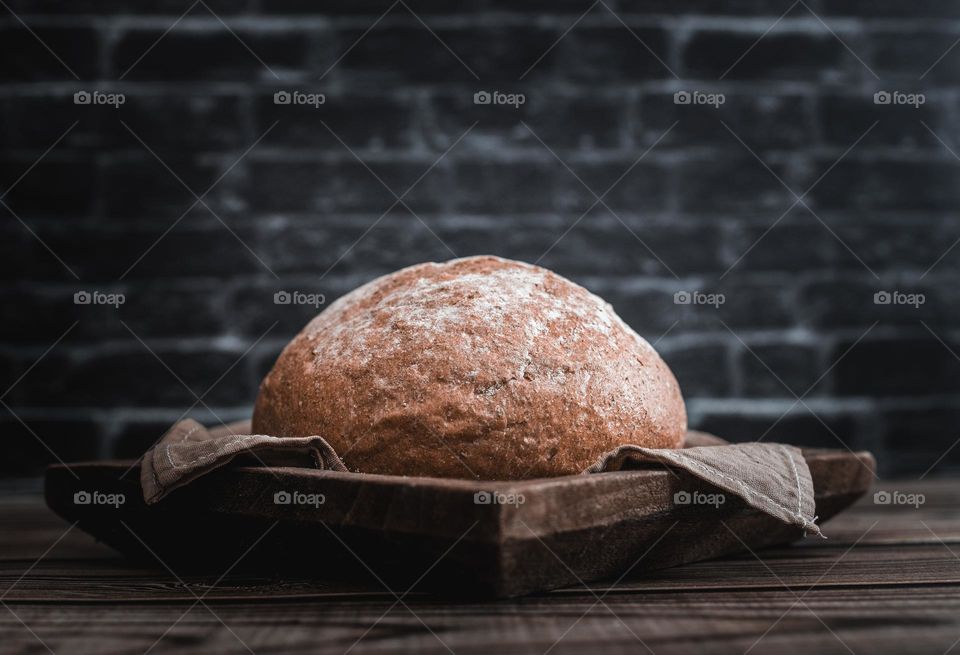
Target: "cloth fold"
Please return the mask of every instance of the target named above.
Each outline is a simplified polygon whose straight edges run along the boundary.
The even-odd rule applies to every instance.
[[[816,523],[813,482],[806,462],[799,448],[783,444],[763,443],[730,444],[712,435],[690,431],[682,449],[653,449],[630,445],[623,445],[603,455],[583,473],[591,474],[660,464],[673,471],[683,471],[713,486],[742,499],[750,506],[783,522],[801,527],[806,535],[822,535]],[[297,466],[325,470],[348,471],[331,445],[319,436],[287,438],[250,434],[250,421],[238,422],[210,430],[190,418],[177,423],[145,454],[141,468],[141,484],[146,502],[153,505],[171,492],[239,458],[266,466]],[[675,502],[696,502],[699,489],[678,492]]]
[[[626,444],[603,456],[584,473],[596,473],[622,469],[626,466],[647,463],[658,463],[672,469],[683,470],[710,484],[742,499],[749,505],[782,521],[803,528],[805,534],[823,536],[815,521],[815,504],[813,483],[809,469],[800,449],[789,445],[766,443],[749,443],[703,446],[691,445],[689,438],[684,449],[650,449]]]
[[[240,455],[264,466],[298,466],[326,470],[348,471],[332,448],[322,437],[284,438],[250,434],[250,424],[246,421],[227,425],[215,430],[208,430],[191,418],[176,423],[144,456],[140,478],[145,500],[149,505],[157,502],[171,492],[216,469],[228,464]]]

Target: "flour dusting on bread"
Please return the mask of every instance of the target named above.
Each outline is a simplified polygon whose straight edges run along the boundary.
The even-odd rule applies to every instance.
[[[375,280],[342,297],[314,319],[286,349],[263,384],[254,417],[255,430],[300,437],[318,433],[329,441],[351,469],[367,472],[500,479],[576,473],[588,466],[597,455],[625,443],[656,447],[678,447],[686,428],[686,416],[676,379],[651,346],[624,323],[607,303],[583,288],[543,268],[494,257],[475,257],[413,266]]]

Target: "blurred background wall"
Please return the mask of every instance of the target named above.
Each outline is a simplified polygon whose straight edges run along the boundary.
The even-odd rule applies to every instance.
[[[0,228],[3,318],[0,322],[0,476],[36,476],[49,461],[137,456],[183,414],[214,423],[248,416],[259,382],[286,341],[325,303],[377,275],[414,263],[484,253],[538,262],[600,294],[661,352],[680,377],[693,425],[733,440],[763,439],[876,452],[884,474],[943,475],[960,466],[960,343],[958,130],[960,3],[933,0],[681,1],[430,2],[158,1],[144,3],[6,0],[0,19],[3,79],[0,89]]]

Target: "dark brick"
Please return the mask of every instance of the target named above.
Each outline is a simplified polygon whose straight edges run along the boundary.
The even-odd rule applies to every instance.
[[[960,68],[957,64],[957,53],[954,49],[944,56],[954,45],[959,35],[949,31],[929,31],[904,33],[900,31],[874,31],[870,36],[874,53],[872,57],[876,73],[885,79],[896,78],[910,83],[927,85],[939,83],[956,82],[960,79]]]
[[[421,82],[457,81],[468,82],[474,78],[422,25],[405,27],[377,27],[364,35],[365,30],[342,31],[337,35],[341,53],[347,53],[336,63],[339,54],[331,58],[327,66],[335,66],[336,75],[348,77],[356,83],[361,80],[368,84],[397,80]]]
[[[708,94],[724,93],[724,103],[716,108],[712,105],[675,105],[673,93],[651,94],[643,96],[640,104],[639,119],[636,125],[637,139],[641,144],[654,144],[672,124],[677,123],[661,141],[663,145],[718,146],[726,148],[731,145],[732,136],[723,123],[758,152],[770,148],[785,148],[800,147],[809,141],[813,123],[809,100],[799,95],[746,94],[728,86],[690,83],[683,85],[683,90]]]
[[[738,278],[732,274],[722,282],[710,283],[700,286],[699,290],[705,293],[723,293],[725,302],[716,309],[709,305],[684,305],[685,310],[689,312],[689,320],[694,324],[699,324],[719,330],[726,330],[720,322],[721,320],[734,330],[740,331],[744,329],[784,327],[795,323],[796,308],[792,299],[792,287],[790,279],[763,278],[759,280]],[[684,288],[688,291],[696,290]]]
[[[175,284],[154,283],[142,284],[132,282],[121,287],[126,300],[119,308],[84,306],[78,308],[79,321],[77,338],[100,340],[110,337],[126,340],[131,337],[121,321],[143,338],[217,336],[225,331],[226,319],[227,294],[221,285],[205,283]],[[109,288],[101,291],[108,292]]]
[[[924,17],[960,18],[960,7],[953,3],[940,0],[917,0],[907,3],[897,0],[831,0],[824,3],[820,13],[824,15],[833,15],[855,17],[867,16],[876,17],[905,18],[914,19]]]
[[[119,459],[127,459],[134,460],[139,458],[151,447],[170,429],[172,421],[150,420],[129,421],[117,426],[117,431],[110,443],[109,457]]]
[[[699,157],[686,160],[679,165],[677,174],[680,206],[687,211],[715,212],[729,210],[760,212],[774,220],[789,208],[795,198],[763,165],[750,155],[731,135],[729,144],[724,151],[715,153],[708,157]],[[766,163],[781,179],[798,193],[802,192],[787,174],[785,167],[767,158]]]
[[[887,465],[884,473],[901,475],[925,473],[933,477],[956,473],[960,465],[960,447],[955,447],[958,438],[957,427],[960,422],[960,410],[948,407],[905,410],[889,410],[882,413],[880,418],[883,428],[883,443],[890,455],[883,464]]]
[[[956,249],[960,244],[954,234],[956,234],[957,227],[952,225],[946,225],[941,228],[933,231],[934,238],[944,239],[940,242],[942,249],[934,261],[930,262],[929,266],[923,266],[924,274],[935,273],[948,273],[952,271],[956,271],[960,264],[960,252]]]
[[[14,407],[41,407],[54,405],[48,400],[53,394],[53,381],[58,379],[68,364],[67,347],[70,342],[67,336],[67,341],[49,352],[44,357],[43,353],[53,344],[53,340],[34,348],[28,348],[28,344],[21,344],[15,349],[0,350],[0,385],[5,403]],[[64,331],[70,326],[68,324],[63,326]]]
[[[561,156],[570,170],[554,159],[560,186],[556,193],[557,207],[564,211],[583,213],[597,202],[597,197],[602,197],[605,205],[618,214],[633,212],[660,211],[668,209],[671,172],[668,165],[646,158],[636,163],[642,152],[630,158],[605,159],[600,161],[590,158],[577,159]],[[601,203],[593,211],[605,209]]]
[[[455,29],[433,28],[433,34],[412,17],[410,25],[378,26],[361,39],[364,30],[344,31],[338,34],[339,51],[334,58],[356,44],[334,69],[336,76],[347,77],[355,84],[367,85],[400,81],[421,83],[488,84],[508,83],[515,84],[524,71],[546,52],[559,36],[559,32],[549,29],[524,26],[476,27],[469,29]],[[551,52],[531,71],[530,76],[546,74],[555,67],[557,53]]]
[[[79,107],[73,103],[72,92],[53,93],[47,94],[10,96],[0,100],[0,107],[4,120],[0,128],[0,143],[7,148],[35,151],[37,156],[59,140],[55,151],[61,153],[69,149],[91,150],[104,147],[103,132],[109,113],[101,107],[86,106]],[[113,113],[113,121],[120,115]],[[44,120],[38,120],[37,116],[42,116]],[[77,88],[84,86],[78,83]]]
[[[960,363],[947,348],[931,335],[922,338],[882,339],[867,339],[852,348],[833,370],[834,383],[837,394],[844,396],[873,396],[877,397],[937,395],[955,394],[960,388]],[[836,346],[832,359],[837,360],[843,352],[849,348],[852,342],[841,342]],[[960,352],[960,346],[948,336],[940,336],[954,353]]]
[[[415,217],[404,209],[397,209],[380,219],[376,216],[332,216],[289,223],[282,220],[276,221],[269,232],[265,232],[262,241],[262,255],[284,279],[282,284],[302,284],[299,276],[316,279],[329,271],[337,276],[350,275],[369,276],[385,274],[422,261],[442,261],[453,257],[504,251],[506,236],[527,259],[538,257],[548,244],[541,245],[530,232],[518,234],[509,219],[482,221],[473,229],[446,218],[431,214]],[[327,293],[325,286],[320,292]]]
[[[740,223],[734,230],[727,249],[727,253],[731,274],[735,276],[739,273],[757,271],[788,271],[803,272],[819,269],[830,269],[843,253],[837,253],[841,247],[827,229],[821,225],[803,209],[798,207],[792,210],[788,216],[774,225],[779,215],[771,217],[767,223],[757,225]]]
[[[319,282],[311,283],[310,279],[292,280],[280,282],[244,285],[231,295],[227,315],[232,331],[247,338],[258,339],[269,331],[267,338],[283,340],[296,334],[311,320],[339,297],[353,289],[344,287],[342,279],[329,276]],[[282,292],[323,295],[325,302],[317,307],[307,304],[275,304],[275,294]]]
[[[837,261],[838,265],[848,269],[864,270],[857,257],[876,271],[912,269],[924,272],[943,256],[949,246],[960,239],[960,226],[952,222],[918,222],[893,219],[885,221],[875,221],[861,220],[849,223],[835,223],[831,226],[837,236],[856,256],[843,249]],[[957,258],[948,255],[936,265],[944,271],[955,270],[958,265]]]
[[[960,324],[960,288],[954,282],[955,278],[953,274],[944,271],[943,274],[926,277],[927,286],[918,286],[919,290],[925,294],[925,302],[921,307],[925,322],[937,331],[954,329],[956,325]]]
[[[925,103],[918,107],[903,104],[875,105],[873,93],[864,93],[857,95],[830,95],[820,98],[818,106],[818,116],[824,140],[831,145],[842,149],[837,156],[866,134],[856,148],[870,148],[879,145],[909,148],[924,147],[938,149],[942,147],[937,140],[923,125],[922,120],[945,139],[957,137],[956,129],[945,115],[949,110],[944,97],[928,96]],[[907,86],[886,85],[880,89],[889,92],[898,91],[909,94],[926,92],[923,87],[916,88]],[[875,122],[874,128],[867,132]]]
[[[455,199],[457,209],[467,212],[483,213],[524,212],[547,212],[556,207],[557,197],[562,187],[577,183],[574,178],[560,182],[560,175],[569,175],[558,162],[541,160],[533,161],[506,161],[497,163],[464,160],[456,163],[455,176],[457,193]]]
[[[617,5],[619,14],[649,14],[684,15],[688,14],[699,15],[723,15],[768,16],[779,17],[793,5],[793,0],[727,0],[723,3],[719,3],[708,0],[686,0],[680,4],[671,0],[619,0]],[[797,16],[802,12],[796,11]]]
[[[549,11],[553,13],[572,13],[575,17],[581,15],[591,7],[592,2],[581,0],[529,0],[521,5],[507,0],[486,0],[486,6],[495,11],[512,12],[534,12]],[[592,17],[602,16],[604,11],[599,5],[587,15]]]
[[[51,344],[62,335],[76,318],[76,307],[73,303],[72,293],[65,290],[45,290],[24,286],[26,285],[0,291],[2,302],[2,321],[0,321],[0,339],[6,340],[21,344],[36,343]]]
[[[542,265],[549,266],[546,262],[550,255],[543,255],[574,219],[570,216],[565,222],[561,217],[552,215],[531,217],[492,216],[485,217],[455,215],[430,220],[431,227],[438,237],[460,256],[499,253],[506,257],[531,262],[543,257]],[[559,270],[563,270],[565,274],[573,275],[585,269],[581,257],[567,258],[560,257],[552,260]],[[425,244],[426,252],[432,254],[436,247]]]
[[[678,294],[699,291],[706,293],[713,293],[712,285],[704,284],[695,281],[681,280],[675,281],[671,279],[668,283],[674,285],[675,291],[659,291],[655,294],[649,294],[649,301],[642,308],[636,311],[648,311],[657,313],[656,325],[663,325],[664,329],[676,323],[676,330],[686,330],[723,331],[718,310],[712,305],[701,305],[685,304],[678,300]],[[624,311],[634,312],[633,307]]]
[[[953,183],[958,174],[958,163],[953,159],[908,161],[901,157],[886,159],[872,158],[868,160],[848,158],[837,164],[823,180],[811,191],[810,197],[819,206],[839,209],[910,210],[934,210],[952,208],[960,202],[960,187]],[[833,161],[824,161],[819,164],[819,170],[826,170]]]
[[[66,158],[52,153],[34,166],[41,152],[32,156],[0,161],[0,177],[5,195],[3,201],[21,218],[29,223],[29,219],[46,216],[78,216],[90,212],[94,202],[97,175],[96,168],[90,158]],[[0,215],[8,215],[9,211],[5,208],[0,208]]]
[[[619,220],[604,209],[595,209],[556,243],[541,264],[549,268],[587,275],[645,275],[669,277],[673,274],[682,275],[720,271],[722,267],[719,258],[719,229],[715,226],[655,224],[636,214],[619,215]],[[583,257],[583,253],[604,253],[603,257]],[[686,243],[684,250],[681,254],[676,249],[676,243]],[[564,228],[556,233],[556,240],[568,229]]]
[[[319,277],[337,262],[336,273],[340,275],[365,271],[385,273],[394,270],[406,247],[413,246],[420,250],[424,244],[416,242],[414,234],[424,229],[406,210],[396,210],[378,222],[377,215],[341,217],[335,215],[319,217],[294,223],[281,219],[274,221],[265,237],[263,255],[277,271],[286,274],[303,274]],[[271,296],[281,282],[275,282],[263,289],[258,286],[255,290],[256,295]],[[311,292],[326,293],[326,289],[317,289]],[[370,258],[375,253],[382,253],[381,257]],[[401,243],[405,248],[398,248]]]
[[[738,343],[738,358],[744,386],[743,394],[748,397],[780,397],[792,399],[796,396],[802,397],[825,371],[826,366],[821,364],[816,346],[786,343],[774,344],[752,344],[748,342],[749,350]],[[819,391],[815,389],[809,393],[816,395]]]
[[[5,80],[31,82],[56,80],[61,81],[76,81],[71,71],[81,80],[91,79],[97,77],[99,54],[98,38],[95,30],[87,28],[73,28],[38,26],[31,26],[32,33],[17,22],[9,22],[7,27],[0,29],[0,58],[5,64]]]
[[[102,166],[102,193],[103,211],[108,217],[127,218],[134,216],[161,217],[169,218],[171,223],[184,214],[196,201],[194,194],[201,197],[233,162],[201,161],[158,151],[148,141],[147,144],[163,159],[163,163],[154,158],[137,143],[130,147],[141,149],[135,155],[112,158]],[[217,184],[202,200],[215,211],[222,210],[223,203],[218,201],[225,196],[233,175],[237,174],[235,168],[226,178]],[[199,203],[193,211],[199,214],[208,211]]]
[[[731,80],[754,79],[782,79],[786,80],[831,81],[837,79],[855,79],[867,74],[837,39],[827,33],[791,33],[775,30],[757,41],[762,33],[707,31],[695,33],[684,46],[683,62],[686,76],[714,79],[724,76]]]
[[[492,147],[508,147],[527,146],[541,149],[540,138],[553,149],[572,149],[617,148],[625,138],[626,99],[618,95],[606,95],[566,97],[534,90],[526,93],[525,103],[518,108],[501,105],[477,105],[470,90],[457,94],[443,94],[433,99],[429,128],[426,136],[438,148],[447,148],[461,136],[472,123],[476,124],[457,149],[470,148],[487,152]],[[490,89],[507,93],[506,89]]]
[[[151,344],[154,340],[146,339],[147,343],[173,372],[168,369],[130,335],[127,342],[133,344],[128,348],[118,352],[82,355],[78,353],[69,359],[47,356],[18,387],[21,396],[29,396],[32,404],[39,407],[96,407],[110,409],[121,407],[169,407],[184,411],[196,402],[194,394],[203,395],[239,358],[244,350],[227,352],[212,349],[193,352],[178,351],[172,352]],[[256,395],[247,362],[241,361],[204,397],[204,402],[212,407],[251,403]],[[182,386],[178,376],[193,392]]]
[[[579,82],[616,81],[638,81],[650,79],[672,78],[668,53],[668,37],[665,31],[654,28],[627,28],[615,20],[609,27],[588,27],[579,25],[560,41],[556,48],[558,52],[555,73],[564,78]],[[541,61],[530,74],[532,80],[543,73]]]
[[[622,144],[625,131],[626,99],[619,97],[596,96],[569,98],[546,97],[536,93],[530,93],[527,122],[540,138],[553,147],[590,149],[597,148],[617,148]],[[522,141],[531,142],[530,135],[522,134]]]
[[[474,78],[441,44],[434,40],[432,48],[440,48],[441,53],[459,67],[455,74],[448,74],[441,81],[448,84],[459,81],[484,88],[488,85],[502,86],[505,92],[522,83],[519,78],[523,77],[523,84],[534,83],[554,73],[566,75],[568,62],[562,62],[559,47],[547,52],[566,28],[542,27],[534,24],[488,26],[474,26],[469,29],[455,30],[433,30],[463,62],[474,71],[479,79]],[[418,22],[415,29],[422,29]]]
[[[811,448],[847,448],[854,450],[860,447],[860,421],[855,414],[834,416],[819,412],[813,415],[801,405],[782,418],[781,413],[756,415],[746,412],[739,414],[707,414],[692,428],[706,431],[733,442],[744,442],[755,441],[761,438],[767,443],[782,443]]]
[[[21,422],[6,409],[0,409],[0,429],[3,435],[0,442],[4,455],[0,460],[0,476],[41,475],[45,467],[51,464],[97,459],[100,454],[100,443],[101,431],[96,423],[88,420],[25,419]]]
[[[855,277],[847,276],[816,281],[804,287],[800,294],[801,315],[812,325],[825,328],[857,328],[865,331],[875,320],[884,327],[893,326],[916,329],[922,322],[937,330],[951,329],[960,322],[960,290],[952,282],[952,276],[948,274],[940,277],[930,276],[921,281],[888,279],[876,280],[866,274]],[[876,295],[884,292],[888,294],[899,293],[897,300],[888,304],[877,304]]]
[[[276,0],[261,7],[261,11],[274,14],[313,15],[330,15],[336,17],[345,14],[378,16],[384,14],[394,4],[393,0],[330,0],[319,5],[309,0]],[[481,8],[480,4],[470,5],[452,6],[448,3],[437,0],[405,0],[405,4],[418,15],[422,14],[473,13]],[[403,6],[398,5],[387,15],[393,18],[411,16]]]
[[[519,107],[499,105],[482,105],[474,103],[474,89],[465,88],[456,93],[447,93],[430,97],[428,112],[421,121],[423,136],[434,148],[445,150],[457,143],[451,154],[455,156],[466,151],[480,152],[487,155],[500,148],[514,147],[518,145],[535,144],[540,147],[534,136],[521,123],[530,123],[535,107],[543,107],[544,95],[533,94],[526,97],[525,104]],[[555,137],[541,122],[531,126],[542,138]],[[489,88],[489,92],[500,89]]]
[[[0,259],[0,277],[5,281],[13,281],[18,279],[71,281],[75,279],[57,260],[29,230],[39,234],[41,239],[47,241],[43,226],[47,222],[29,221],[30,230],[18,222],[5,210],[0,208],[0,241],[5,245],[3,255]],[[62,255],[72,259],[75,254],[63,251]]]
[[[726,345],[715,343],[703,343],[694,345],[680,345],[658,346],[658,350],[677,378],[685,398],[708,397],[723,397],[731,395],[732,387],[732,374]]]
[[[220,223],[205,209],[195,209],[176,225],[172,225],[183,212],[172,212],[167,218],[168,223],[154,226],[147,224],[133,226],[129,229],[93,230],[83,235],[92,247],[111,252],[113,256],[98,261],[92,255],[95,251],[86,251],[85,259],[78,266],[84,280],[103,280],[122,276],[131,282],[154,279],[181,277],[199,277],[226,278],[249,274],[269,274],[268,263],[263,260],[265,249],[261,233],[256,226],[241,223],[229,216],[221,216],[226,226]],[[227,261],[232,262],[229,268],[222,264]]]
[[[12,247],[9,257],[0,262],[5,279],[27,278],[33,281],[64,281],[76,288],[116,281],[121,275],[130,280],[192,276],[227,277],[246,271],[265,271],[237,238],[256,250],[262,250],[262,238],[256,228],[229,220],[235,237],[205,209],[196,209],[168,232],[177,217],[172,213],[153,222],[119,223],[33,221],[31,227],[38,239],[17,222],[7,223],[3,236]],[[83,282],[78,281],[41,245],[41,241],[64,259]],[[235,264],[229,270],[223,266],[225,260]]]
[[[111,145],[119,147],[129,146],[133,137],[120,121],[124,121],[134,133],[141,136],[157,154],[192,152],[207,149],[222,149],[235,150],[238,157],[252,142],[248,143],[244,133],[244,98],[238,96],[180,95],[169,93],[150,95],[131,90],[125,93],[126,102],[114,113],[108,114],[100,131],[101,137]]]
[[[874,301],[874,294],[881,290],[883,283],[876,280],[867,274],[851,277],[831,277],[805,284],[798,295],[801,315],[804,323],[821,328],[853,327],[865,331],[875,321],[882,321],[884,325],[896,322],[916,325],[919,315],[911,306],[877,305]]]
[[[338,138],[343,140],[352,149],[409,147],[412,143],[413,110],[408,101],[382,95],[352,95],[346,96],[326,94],[324,105],[276,105],[272,94],[265,96],[257,96],[255,103],[258,136],[276,123],[265,144],[296,148],[321,148],[341,153],[345,151]],[[322,88],[315,89],[307,85],[290,86],[278,83],[277,89],[311,94],[324,93]]]
[[[365,161],[366,165],[375,173],[376,177],[367,170],[362,171],[366,177],[362,179],[370,180],[382,189],[384,184],[395,194],[403,197],[403,202],[416,212],[426,212],[440,210],[448,207],[445,190],[448,182],[448,170],[443,164],[430,168],[440,155],[439,152],[428,157],[412,161]],[[360,197],[365,194],[373,195],[354,180],[347,179],[342,189],[338,189],[338,194],[346,199],[352,194],[356,194],[356,201],[353,207],[345,204],[344,209],[353,209],[375,212],[380,216],[395,200],[394,195],[387,191],[387,203],[369,202]],[[404,195],[415,182],[415,187]],[[356,172],[359,177],[361,170]]]
[[[181,16],[188,6],[177,0],[153,0],[142,5],[133,5],[123,0],[11,0],[7,4],[22,16],[49,14],[58,16],[73,15],[114,15],[119,13],[132,14]],[[252,0],[204,0],[204,3],[219,15],[247,12],[251,9]],[[199,8],[192,11],[191,16],[204,15],[203,9]]]
[[[126,81],[229,80],[243,81],[258,80],[273,83],[277,80],[270,70],[279,75],[281,71],[308,67],[310,56],[309,37],[303,33],[255,33],[242,29],[233,29],[236,37],[215,21],[209,29],[191,30],[175,29],[158,41],[163,31],[137,30],[122,34],[114,48],[112,60],[112,73]]]
[[[448,174],[444,167],[434,167],[405,197],[404,194],[415,181],[430,169],[432,161],[400,162],[381,162],[366,160],[363,165],[347,154],[347,160],[315,161],[270,161],[258,160],[251,162],[250,178],[256,183],[247,186],[248,200],[253,209],[269,212],[300,211],[307,212],[325,212],[344,211],[374,213],[377,217],[387,211],[397,200],[391,190],[416,212],[429,211],[442,207],[445,199],[441,189],[449,187]]]

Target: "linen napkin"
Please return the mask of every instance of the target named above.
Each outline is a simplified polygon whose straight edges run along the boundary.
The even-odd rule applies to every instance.
[[[730,444],[712,435],[691,431],[687,435],[683,449],[653,449],[630,445],[621,446],[603,455],[583,473],[591,474],[659,463],[670,469],[684,471],[743,500],[750,506],[782,521],[802,528],[806,535],[822,535],[815,521],[814,489],[809,469],[799,449],[790,445],[767,443]],[[334,450],[321,436],[287,438],[250,434],[250,421],[237,422],[209,430],[191,418],[176,423],[145,455],[141,468],[141,483],[146,503],[155,504],[172,491],[240,457],[265,466],[299,466],[325,470],[348,471]]]

